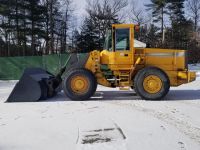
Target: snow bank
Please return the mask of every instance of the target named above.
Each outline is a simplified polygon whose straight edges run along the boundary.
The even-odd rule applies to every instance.
[[[195,79],[200,80],[200,71],[196,73],[197,77],[197,78]]]
[[[200,71],[200,63],[196,64],[189,64],[188,68],[189,66],[189,70]]]
[[[189,70],[194,71],[195,71],[197,76],[196,80],[200,80],[200,63],[196,64],[189,64],[188,68],[189,66]]]

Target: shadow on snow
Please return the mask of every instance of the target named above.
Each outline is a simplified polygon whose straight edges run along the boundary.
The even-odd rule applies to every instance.
[[[133,91],[97,91],[94,96],[89,99],[88,101],[92,101],[101,100],[105,101],[114,100],[141,100],[141,98]],[[200,100],[200,90],[171,90],[162,101],[169,101],[186,100]],[[60,93],[56,96],[55,97],[41,102],[47,102],[64,101],[71,101],[70,99],[66,97],[64,93],[62,93],[64,92]]]

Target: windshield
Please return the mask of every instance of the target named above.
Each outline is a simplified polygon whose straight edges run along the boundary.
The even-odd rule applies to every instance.
[[[129,50],[130,50],[130,46],[129,43],[130,45],[129,41],[130,43],[129,31],[130,33],[129,29],[125,28],[121,28],[123,29],[116,29],[115,32],[115,43],[114,43],[115,45],[114,46],[116,51]],[[110,29],[111,30],[107,30],[106,35],[104,46],[104,50],[112,51],[112,30]]]
[[[116,37],[115,42],[115,50],[118,51],[125,50],[129,50],[130,48],[129,43],[130,41],[129,28],[119,28],[121,29],[116,29],[116,34],[115,39]]]
[[[104,50],[109,50],[109,52],[112,48],[112,34],[111,29],[109,30],[107,30],[106,35],[104,46]]]

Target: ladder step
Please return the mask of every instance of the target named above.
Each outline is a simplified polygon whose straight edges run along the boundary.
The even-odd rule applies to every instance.
[[[129,86],[129,82],[121,82],[119,86],[122,87],[128,87]]]
[[[129,80],[130,76],[129,72],[121,72],[119,76],[119,80],[120,78],[119,83],[119,89],[122,90],[128,90],[131,88],[129,87],[130,83],[129,84],[130,80],[129,82],[130,78]]]
[[[124,90],[125,91],[130,90],[130,87],[119,87],[120,90]]]

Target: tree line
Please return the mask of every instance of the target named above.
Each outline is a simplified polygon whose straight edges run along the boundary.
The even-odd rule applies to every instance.
[[[79,28],[74,25],[70,26],[75,19],[75,12],[79,10],[73,7],[73,1],[69,0],[0,0],[0,56],[40,55],[47,54],[69,52],[88,52],[95,49],[102,50],[107,29],[111,27],[111,24],[118,23],[134,23],[140,25],[140,31],[135,33],[136,39],[148,44],[148,46],[153,47],[181,49],[185,49],[189,51],[189,58],[190,62],[196,62],[200,61],[200,30],[199,26],[200,16],[200,0],[150,0],[141,7],[136,0],[87,0],[86,13],[81,16],[83,20]]]
[[[34,55],[49,54],[54,53],[61,52],[66,50],[67,36],[68,23],[71,11],[70,4],[71,6],[71,0],[63,0],[62,2],[57,0],[0,0],[0,56],[21,56]]]

